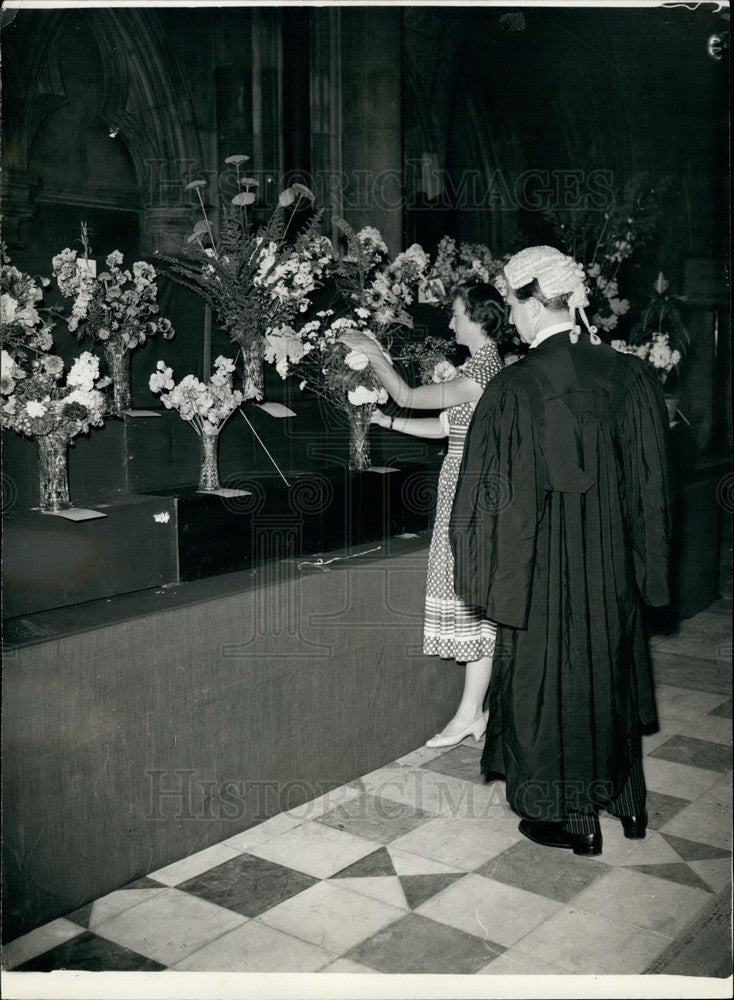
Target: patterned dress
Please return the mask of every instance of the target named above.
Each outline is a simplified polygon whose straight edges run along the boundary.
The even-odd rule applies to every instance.
[[[440,472],[434,528],[429,550],[424,625],[423,653],[461,662],[473,661],[494,652],[496,626],[484,616],[483,610],[464,604],[454,591],[454,561],[449,538],[449,522],[461,464],[466,434],[476,402],[466,402],[448,408],[440,416],[448,432],[448,449]],[[457,376],[470,378],[484,388],[502,367],[495,344],[490,341],[479,349],[458,371]]]

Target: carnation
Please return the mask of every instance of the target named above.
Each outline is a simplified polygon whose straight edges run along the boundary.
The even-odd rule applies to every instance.
[[[377,403],[379,394],[377,390],[368,388],[360,385],[349,391],[347,395],[350,403],[355,406],[369,405]]]
[[[369,366],[369,359],[366,354],[358,350],[351,350],[346,356],[344,360],[346,365],[354,371],[361,371]]]
[[[38,418],[42,417],[46,414],[47,410],[46,406],[42,403],[36,400],[30,400],[25,405],[25,410],[28,416],[32,418]]]

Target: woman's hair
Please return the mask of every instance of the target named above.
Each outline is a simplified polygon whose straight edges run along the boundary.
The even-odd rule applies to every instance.
[[[469,319],[480,324],[484,332],[488,336],[496,339],[506,318],[506,306],[503,296],[495,286],[485,283],[459,285],[454,296],[463,302],[466,313]]]
[[[518,289],[512,289],[515,296],[519,301],[525,301],[532,297],[537,298],[545,308],[551,311],[566,312],[569,308],[568,304],[570,293],[565,293],[549,298],[544,295],[537,279],[533,278],[532,280]]]

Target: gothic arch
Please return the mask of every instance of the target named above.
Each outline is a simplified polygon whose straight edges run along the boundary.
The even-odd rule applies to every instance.
[[[80,9],[74,12],[92,33],[100,52],[105,75],[100,116],[109,127],[118,127],[133,163],[143,211],[151,213],[161,232],[167,225],[179,230],[189,210],[184,206],[165,209],[150,203],[148,177],[151,163],[163,163],[169,171],[182,170],[187,162],[205,170],[209,165],[203,154],[203,148],[186,82],[180,67],[163,44],[164,32],[155,11],[108,7],[104,9]],[[4,33],[5,115],[4,186],[5,224],[11,226],[31,217],[39,177],[32,171],[31,152],[34,140],[50,117],[69,104],[58,59],[58,42],[71,14],[67,11],[34,11],[20,14]]]

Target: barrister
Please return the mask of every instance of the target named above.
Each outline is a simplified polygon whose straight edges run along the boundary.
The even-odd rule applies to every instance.
[[[500,625],[488,697],[489,721],[481,768],[486,776],[505,774],[508,802],[522,817],[520,832],[538,843],[571,849],[577,854],[599,854],[603,846],[597,810],[602,806],[621,819],[626,837],[644,837],[647,821],[641,753],[641,730],[656,721],[652,676],[641,623],[641,603],[658,606],[668,603],[667,563],[669,522],[665,406],[657,383],[644,362],[601,343],[583,310],[587,300],[582,266],[552,247],[531,247],[512,257],[504,269],[511,320],[530,349],[526,357],[501,372],[488,386],[478,404],[468,434],[451,523],[456,593]]]

